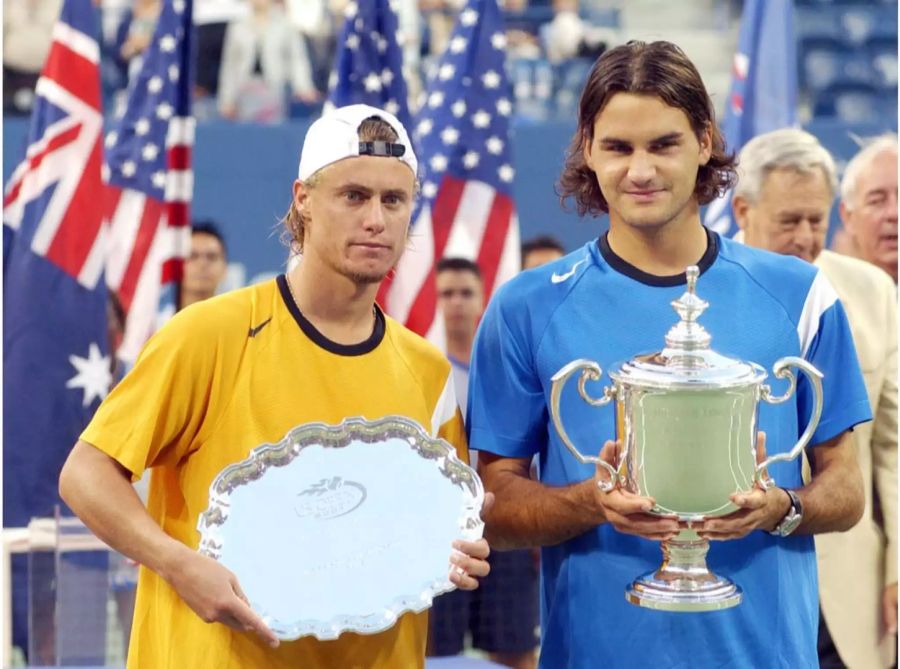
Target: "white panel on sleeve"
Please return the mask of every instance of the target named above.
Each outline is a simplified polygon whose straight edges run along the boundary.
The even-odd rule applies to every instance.
[[[436,437],[442,425],[454,417],[457,407],[457,402],[453,379],[452,370],[448,369],[448,372],[444,387],[434,409],[431,421],[431,436]]]
[[[797,327],[802,355],[806,359],[810,347],[817,333],[822,315],[839,299],[836,292],[822,271],[818,271],[807,295]]]

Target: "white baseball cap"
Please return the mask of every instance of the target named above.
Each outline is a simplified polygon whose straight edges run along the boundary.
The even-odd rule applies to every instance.
[[[408,165],[416,176],[418,163],[406,130],[395,116],[383,110],[368,105],[358,104],[334,109],[325,113],[311,125],[307,132],[302,148],[298,172],[298,177],[302,182],[324,167],[345,158],[366,155],[393,157]],[[377,117],[388,123],[398,135],[398,141],[394,143],[382,142],[361,142],[358,135],[358,130],[363,121],[373,116]]]

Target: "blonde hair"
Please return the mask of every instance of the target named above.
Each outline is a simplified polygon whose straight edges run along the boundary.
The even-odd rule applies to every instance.
[[[298,209],[295,201],[292,197],[288,211],[280,222],[283,226],[282,240],[289,248],[293,256],[303,251],[303,242],[308,214]],[[400,138],[388,122],[377,116],[372,116],[362,121],[358,129],[358,136],[360,141],[372,141],[395,142]],[[307,191],[315,189],[330,166],[326,165],[302,182]]]

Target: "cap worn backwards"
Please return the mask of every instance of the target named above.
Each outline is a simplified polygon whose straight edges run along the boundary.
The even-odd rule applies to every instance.
[[[298,177],[302,182],[324,167],[345,158],[366,155],[393,157],[408,165],[416,176],[418,164],[407,131],[395,116],[383,110],[371,106],[359,104],[335,109],[324,114],[310,126],[303,144],[298,172]],[[368,141],[359,141],[358,130],[363,121],[374,116],[380,118],[389,124],[398,135],[398,142]]]

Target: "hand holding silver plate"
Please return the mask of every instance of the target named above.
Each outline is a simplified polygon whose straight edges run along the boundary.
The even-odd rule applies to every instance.
[[[605,387],[600,398],[589,395],[585,383],[600,380],[602,370],[595,361],[580,359],[566,364],[551,379],[550,414],[563,445],[582,463],[598,464],[610,474],[610,480],[597,482],[604,493],[619,488],[656,500],[651,515],[676,517],[686,525],[674,539],[662,542],[663,562],[659,569],[635,580],[625,593],[627,601],[646,608],[674,611],[704,611],[728,608],[741,603],[742,590],[728,579],[710,572],[705,561],[710,544],[690,527],[707,518],[726,516],[738,510],[729,497],[734,493],[775,486],[765,473],[771,464],[795,459],[810,442],[822,412],[822,373],[799,357],[784,357],[774,363],[774,376],[790,381],[786,393],[776,397],[763,382],[767,375],[762,367],[718,354],[710,348],[711,335],[696,321],[709,304],[695,294],[699,269],[694,265],[686,269],[687,292],[671,304],[681,318],[665,337],[666,346],[662,351],[641,355],[614,366],[609,373],[614,385]],[[601,407],[615,401],[617,438],[621,445],[617,464],[611,465],[600,457],[582,455],[565,430],[561,413],[563,389],[570,378],[580,371],[578,393],[590,406]],[[806,430],[788,452],[775,454],[758,463],[757,450],[758,401],[779,405],[791,397],[797,387],[793,367],[808,376],[815,397]]]
[[[374,634],[390,628],[406,611],[419,612],[430,606],[434,597],[458,587],[471,590],[488,570],[481,516],[485,495],[480,479],[445,440],[430,436],[418,423],[400,415],[377,419],[349,418],[337,425],[310,423],[293,428],[279,443],[258,445],[246,459],[223,469],[210,485],[209,506],[198,518],[199,552],[220,562],[237,576],[252,608],[279,640],[292,640],[309,634],[321,640],[335,639],[343,633]]]

